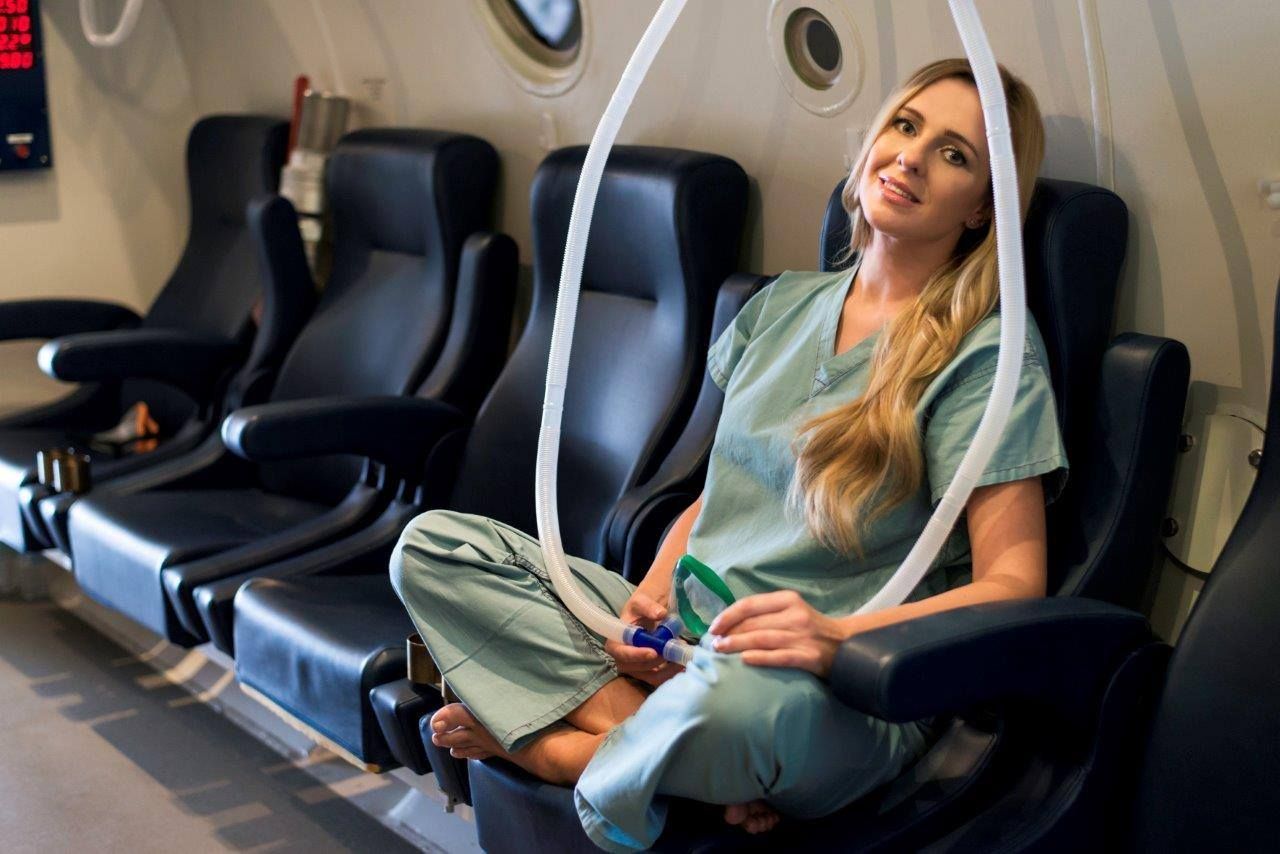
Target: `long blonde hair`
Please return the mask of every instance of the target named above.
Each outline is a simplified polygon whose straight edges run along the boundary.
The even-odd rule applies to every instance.
[[[797,441],[797,462],[791,495],[812,534],[824,545],[843,554],[861,553],[862,536],[869,524],[909,498],[919,488],[925,470],[915,409],[930,382],[952,359],[962,339],[995,307],[999,295],[994,224],[964,231],[951,258],[930,277],[918,298],[889,323],[872,356],[867,388],[859,398],[802,424]],[[851,220],[850,256],[868,247],[874,232],[861,211],[857,187],[874,142],[907,102],[932,83],[952,77],[974,82],[967,59],[946,59],[929,64],[913,74],[882,106],[842,192],[842,203]],[[1034,95],[1021,80],[1000,67],[1018,172],[1021,213],[1025,219],[1044,149],[1044,127]]]

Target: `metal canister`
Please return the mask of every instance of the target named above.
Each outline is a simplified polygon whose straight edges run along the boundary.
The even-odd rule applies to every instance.
[[[79,453],[69,448],[61,457],[54,461],[52,487],[57,492],[67,492],[78,495],[89,491],[92,485],[91,470],[91,457],[87,454]]]
[[[345,131],[350,102],[348,98],[330,93],[313,90],[309,90],[304,94],[299,120],[297,148],[313,152],[326,153],[331,151]]]
[[[446,704],[459,701],[446,683],[419,634],[415,633],[408,636],[406,643],[407,659],[407,673],[409,681],[416,686],[429,687],[439,690]]]
[[[37,479],[40,484],[53,488],[56,467],[59,460],[67,455],[66,449],[60,448],[49,448],[36,452],[36,465]]]

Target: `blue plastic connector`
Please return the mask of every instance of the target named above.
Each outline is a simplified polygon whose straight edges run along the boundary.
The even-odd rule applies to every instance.
[[[667,644],[672,638],[669,632],[660,626],[652,633],[642,630],[637,630],[628,642],[631,646],[642,647],[652,649],[661,654]]]

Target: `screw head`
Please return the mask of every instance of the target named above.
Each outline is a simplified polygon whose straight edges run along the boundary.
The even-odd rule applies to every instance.
[[[1180,525],[1176,519],[1172,517],[1168,517],[1164,519],[1161,528],[1161,535],[1165,538],[1169,538],[1177,535],[1180,529]]]
[[[1251,451],[1248,456],[1248,463],[1255,469],[1259,468],[1263,457],[1263,451],[1260,447]]]
[[[1178,449],[1179,453],[1186,453],[1196,446],[1196,440],[1193,434],[1184,433],[1180,435],[1178,442]]]

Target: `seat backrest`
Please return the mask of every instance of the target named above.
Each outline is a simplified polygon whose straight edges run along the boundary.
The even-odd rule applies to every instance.
[[[214,115],[198,120],[189,135],[186,157],[190,205],[190,228],[187,243],[175,270],[144,318],[144,327],[185,329],[233,338],[240,336],[249,324],[252,306],[262,290],[255,251],[247,229],[246,206],[250,199],[275,192],[287,145],[288,123],[269,116]]]
[[[247,115],[214,115],[199,120],[188,135],[186,165],[190,207],[188,239],[175,269],[143,319],[143,327],[180,329],[238,339],[246,337],[252,328],[251,310],[263,287],[246,220],[246,205],[255,197],[275,192],[287,145],[289,123],[274,117]],[[166,433],[195,413],[192,400],[168,386],[146,381],[127,381],[121,387],[121,408],[145,399]]]
[[[671,149],[619,146],[610,155],[594,210],[571,357],[561,437],[558,499],[563,543],[567,552],[603,563],[608,522],[622,493],[641,480],[674,442],[700,387],[717,288],[736,266],[745,215],[748,179],[737,163],[720,156]],[[531,315],[512,356],[480,410],[465,451],[449,506],[456,510],[487,515],[534,534],[534,470],[549,345],[566,234],[585,148],[555,151],[539,168],[532,187],[534,282]]]
[[[333,226],[332,264],[329,279],[314,311],[283,360],[270,400],[283,401],[323,396],[412,394],[442,348],[451,315],[461,249],[467,236],[490,226],[499,166],[497,154],[488,143],[475,137],[441,131],[383,128],[354,131],[339,141],[326,167],[326,185]],[[269,491],[335,502],[350,488],[359,472],[360,461],[351,457],[263,465],[260,480]]]
[[[1128,226],[1127,208],[1120,198],[1108,190],[1081,183],[1040,178],[1023,228],[1028,306],[1043,337],[1071,472],[1061,497],[1046,510],[1049,529],[1049,591],[1082,595],[1080,560],[1096,561],[1098,554],[1084,545],[1098,537],[1116,521],[1114,516],[1099,517],[1082,515],[1077,495],[1081,481],[1087,480],[1090,463],[1106,440],[1093,429],[1091,415],[1099,394],[1099,373],[1112,324],[1119,273],[1125,254]],[[829,198],[819,249],[823,270],[847,267],[852,260],[843,257],[850,238],[849,221],[839,199],[843,181]],[[1063,589],[1065,579],[1074,579],[1070,592]]]
[[[1172,655],[1141,767],[1134,838],[1135,846],[1149,851],[1262,851],[1276,848],[1280,795],[1276,780],[1280,772],[1280,672],[1275,665],[1280,658],[1280,526],[1277,522],[1280,493],[1280,376],[1273,366],[1263,459],[1249,498],[1182,631]],[[1280,345],[1280,300],[1274,317],[1276,342]]]

